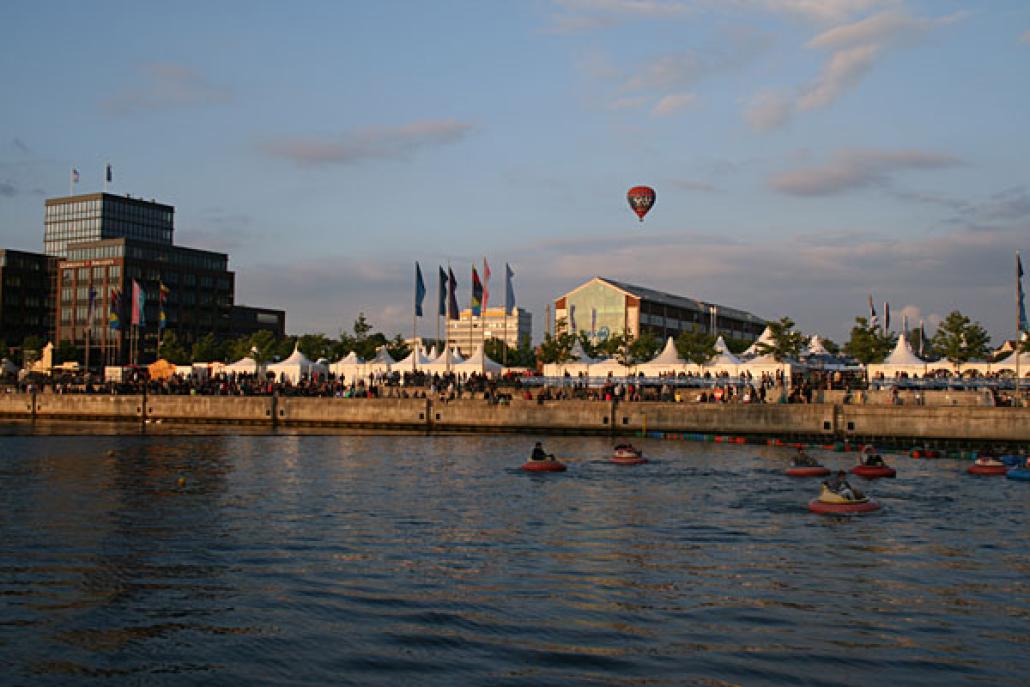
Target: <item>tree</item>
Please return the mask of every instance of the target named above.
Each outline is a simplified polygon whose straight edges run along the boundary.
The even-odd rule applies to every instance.
[[[878,363],[883,361],[892,350],[895,344],[895,340],[892,334],[883,334],[878,326],[870,325],[866,317],[856,317],[849,340],[843,348],[846,353],[863,364]]]
[[[55,363],[61,363],[75,361],[79,360],[81,352],[78,347],[73,344],[70,340],[62,340],[55,352]]]
[[[801,333],[794,330],[795,323],[788,317],[784,316],[780,320],[768,323],[772,340],[772,345],[761,341],[757,346],[759,353],[763,355],[771,353],[777,362],[782,362],[789,358],[797,358],[806,342],[805,336]]]
[[[364,356],[366,360],[373,358],[377,350],[380,345],[385,345],[390,356],[396,360],[400,360],[406,357],[411,353],[412,349],[400,334],[396,334],[392,339],[386,340],[385,335],[378,333],[372,337],[369,337],[366,341],[375,341],[376,345],[372,348],[371,352]],[[379,344],[378,342],[381,337],[383,343]]]
[[[24,338],[21,348],[22,366],[27,367],[39,360],[44,346],[44,340],[40,337],[31,335]]]
[[[840,351],[840,346],[832,340],[827,338],[828,339],[822,339],[823,346],[829,354],[834,355],[838,354]]]
[[[323,358],[328,359],[333,352],[332,347],[332,342],[323,334],[305,334],[301,336],[298,341],[299,350],[307,357],[311,360],[316,361]]]
[[[216,338],[214,334],[209,332],[193,343],[191,353],[191,358],[193,362],[208,362],[222,360],[225,358],[226,347]],[[164,354],[164,348],[161,353]]]
[[[517,351],[498,338],[492,337],[484,343],[484,351],[487,357],[497,362],[507,361],[510,365]]]
[[[578,339],[583,350],[586,355],[593,358],[597,357],[598,344],[595,344],[590,332],[579,332]]]
[[[742,353],[750,347],[753,342],[749,340],[730,337],[724,337],[724,341],[730,352],[736,355]]]
[[[353,325],[353,329],[355,337],[359,342],[366,338],[372,330],[372,326],[368,323],[364,313],[359,311],[359,315]]]
[[[576,337],[567,331],[564,318],[557,320],[555,327],[555,334],[546,334],[544,340],[540,346],[540,361],[546,364],[558,364],[571,361],[573,358],[571,352]]]
[[[183,365],[191,363],[191,358],[179,340],[174,330],[166,329],[163,333],[161,340],[160,353],[162,358],[176,365]]]
[[[969,318],[957,310],[950,313],[939,326],[932,339],[935,350],[942,356],[958,366],[973,359],[984,358],[988,355],[990,338],[986,331],[978,322],[972,322]]]
[[[653,359],[657,355],[661,348],[661,343],[658,339],[651,331],[645,330],[639,336],[632,340],[629,346],[629,355],[628,359],[631,366],[646,362]]]
[[[717,353],[715,337],[702,331],[692,331],[688,330],[682,332],[676,340],[676,346],[680,356],[685,359],[698,365],[706,365]]]

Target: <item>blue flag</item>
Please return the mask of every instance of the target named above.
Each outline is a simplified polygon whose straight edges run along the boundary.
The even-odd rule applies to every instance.
[[[505,303],[505,311],[511,313],[515,305],[515,297],[512,280],[514,273],[508,264],[506,262],[506,280]]]
[[[416,276],[415,299],[415,312],[416,316],[421,317],[423,314],[423,310],[422,305],[426,292],[422,274],[419,264],[416,261]]]
[[[1018,302],[1018,327],[1020,332],[1030,332],[1028,325],[1025,304],[1025,296],[1022,284],[1023,270],[1019,254],[1017,251],[1017,280]]]
[[[438,305],[438,316],[447,316],[447,290],[448,276],[445,270],[441,266],[439,269],[439,282]]]
[[[452,269],[448,269],[449,279],[448,313],[448,320],[458,320],[460,316],[456,294],[458,284]]]

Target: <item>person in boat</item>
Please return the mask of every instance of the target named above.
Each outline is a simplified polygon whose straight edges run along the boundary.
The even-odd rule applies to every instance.
[[[979,452],[975,463],[979,465],[986,465],[993,466],[1002,465],[1003,463],[997,459],[991,449],[986,449]]]
[[[877,453],[872,445],[866,445],[862,450],[860,464],[871,467],[882,467],[886,465],[882,457]]]
[[[852,500],[860,500],[865,496],[858,490],[850,485],[846,478],[846,474],[844,470],[839,470],[834,478],[823,482],[823,486],[832,492],[845,499]]]
[[[545,452],[541,442],[536,442],[531,454],[530,459],[532,461],[538,461],[555,460],[554,456]]]
[[[798,448],[797,453],[794,457],[792,463],[793,467],[819,467],[819,463],[802,449]]]

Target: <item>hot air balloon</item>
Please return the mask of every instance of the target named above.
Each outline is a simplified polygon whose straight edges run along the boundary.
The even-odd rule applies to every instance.
[[[647,186],[636,186],[628,190],[627,197],[628,201],[631,208],[638,216],[641,222],[643,222],[644,217],[650,210],[655,202],[656,196],[654,189]]]

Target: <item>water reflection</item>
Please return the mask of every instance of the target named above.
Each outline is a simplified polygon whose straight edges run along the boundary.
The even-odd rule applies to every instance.
[[[563,475],[533,476],[516,470],[532,440],[516,436],[153,436],[10,436],[0,439],[0,666],[15,684],[115,683],[513,683],[681,684],[864,683],[869,671],[895,682],[1022,684],[1026,662],[1030,559],[1022,532],[1030,522],[1029,500],[1021,483],[966,479],[955,461],[904,461],[900,479],[869,486],[886,509],[869,518],[820,518],[803,510],[816,484],[780,477],[790,453],[767,448],[646,442],[651,464],[629,468],[604,462],[611,443],[599,438],[552,438],[546,443],[572,467]],[[819,456],[830,465],[847,462],[845,455]]]

